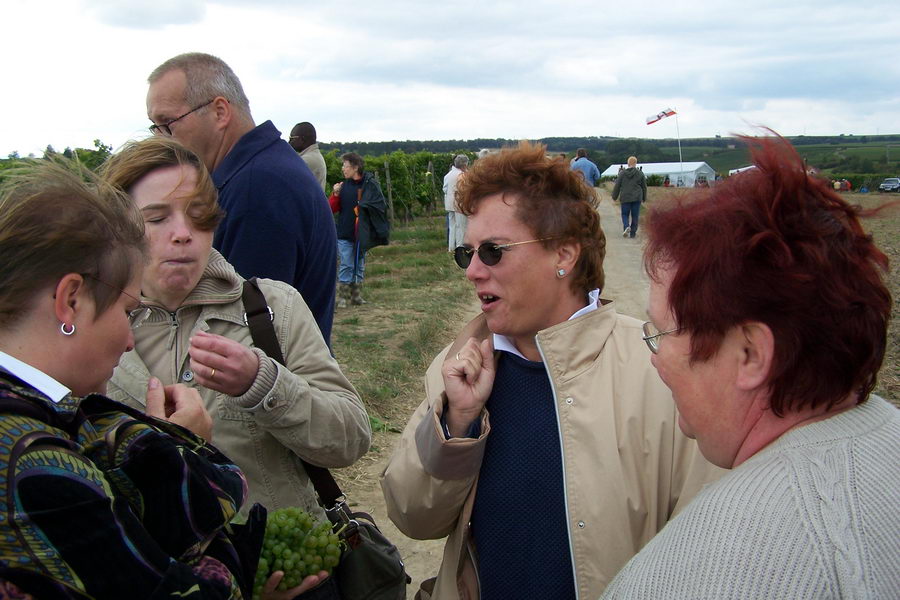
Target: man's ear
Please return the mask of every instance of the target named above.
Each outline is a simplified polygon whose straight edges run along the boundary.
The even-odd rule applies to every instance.
[[[85,298],[86,288],[84,280],[80,274],[74,273],[69,273],[62,277],[57,284],[54,290],[54,310],[56,318],[60,323],[71,324],[75,322],[77,316],[85,307]]]
[[[737,341],[740,345],[741,356],[738,367],[737,385],[741,390],[749,391],[758,389],[766,384],[771,368],[774,355],[774,336],[770,328],[765,323],[753,321],[739,326],[739,336]]]
[[[211,106],[214,113],[217,127],[222,128],[228,126],[234,117],[235,111],[228,100],[221,96],[217,96],[213,101]]]
[[[564,243],[557,248],[557,269],[564,269],[567,273],[571,273],[575,266],[580,255],[581,247],[580,243],[573,241],[569,241]]]

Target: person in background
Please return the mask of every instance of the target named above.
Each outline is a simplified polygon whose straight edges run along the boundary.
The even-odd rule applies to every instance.
[[[299,153],[300,158],[305,162],[322,188],[324,194],[326,191],[326,178],[327,168],[323,157],[319,149],[317,142],[317,134],[313,125],[308,122],[301,122],[294,126],[289,137],[289,143],[294,150]]]
[[[466,217],[458,211],[455,199],[456,190],[459,179],[468,169],[469,159],[464,153],[454,156],[453,164],[443,180],[443,189],[448,225],[448,248],[451,253],[458,246],[462,244],[466,226]]]
[[[673,394],[683,432],[696,439],[703,455],[729,472],[707,488],[627,565],[608,588],[604,598],[790,598],[794,599],[897,598],[900,591],[900,511],[896,510],[900,480],[900,411],[872,393],[884,357],[892,300],[885,281],[889,261],[859,222],[865,211],[844,201],[826,181],[806,174],[802,159],[784,138],[742,138],[752,150],[755,166],[706,191],[693,194],[649,214],[644,260],[651,282],[645,338],[652,351],[652,363]]]
[[[340,261],[338,275],[338,293],[337,308],[345,308],[347,304],[360,305],[367,303],[362,296],[361,290],[364,277],[366,252],[374,246],[388,244],[389,226],[386,211],[386,203],[379,184],[372,173],[364,172],[364,159],[359,155],[352,152],[342,155],[342,170],[345,180],[334,185],[332,195],[329,200],[332,210],[337,215],[337,247]]]
[[[139,393],[146,406],[146,415],[100,395],[121,356],[135,346],[130,324],[147,316],[138,296],[147,246],[139,213],[124,195],[66,161],[37,161],[6,172],[0,195],[0,447],[0,468],[5,475],[0,497],[5,508],[0,519],[0,594],[4,598],[154,598],[219,599],[249,598],[259,549],[233,520],[246,499],[246,482],[238,467],[208,443],[213,425],[196,390],[180,385],[165,386],[156,378],[148,378]],[[280,571],[270,578],[262,598],[288,599],[320,582],[324,571],[285,593],[271,592],[284,575]],[[265,522],[264,511],[254,510],[248,514],[258,533]]]
[[[249,481],[249,501],[262,503],[269,511],[293,505],[325,518],[301,460],[328,468],[349,466],[368,450],[371,432],[363,403],[329,351],[302,296],[287,283],[265,279],[256,280],[272,312],[272,324],[286,364],[282,365],[254,346],[242,297],[244,280],[211,244],[215,228],[221,217],[212,180],[197,156],[170,138],[156,137],[127,144],[107,161],[103,169],[104,179],[129,193],[144,219],[150,254],[140,285],[140,298],[149,313],[142,322],[133,324],[134,348],[120,362],[109,385],[109,396],[140,409],[144,407],[142,391],[152,376],[167,384],[182,383],[198,391],[214,421],[213,442],[239,465]]]
[[[482,311],[432,363],[426,375],[426,397],[411,418],[381,478],[389,516],[403,533],[418,540],[448,537],[438,577],[424,583],[420,598],[492,600],[526,596],[537,598],[596,598],[615,574],[702,486],[720,473],[676,427],[677,415],[668,392],[650,365],[638,320],[618,314],[613,301],[601,299],[605,245],[595,192],[562,161],[547,158],[543,147],[526,144],[478,160],[459,185],[456,202],[469,219],[464,244],[455,250],[455,260],[472,283]]]
[[[623,237],[635,238],[638,229],[641,204],[647,201],[647,188],[646,179],[641,169],[637,168],[637,159],[634,155],[627,159],[628,167],[619,171],[612,193],[612,200],[620,202],[623,227]]]
[[[579,148],[576,152],[576,156],[571,165],[572,170],[576,171],[582,176],[584,180],[589,186],[594,187],[600,178],[600,172],[597,166],[587,158],[587,150],[583,148]]]
[[[310,171],[269,120],[256,126],[239,79],[224,61],[210,54],[188,53],[171,58],[156,68],[148,78],[147,111],[153,133],[175,139],[199,156],[210,173],[219,195],[218,201],[225,215],[216,230],[213,245],[243,278],[264,277],[288,283],[300,292],[313,314],[326,343],[330,343],[334,303],[333,272],[336,256],[333,222],[324,193]]]

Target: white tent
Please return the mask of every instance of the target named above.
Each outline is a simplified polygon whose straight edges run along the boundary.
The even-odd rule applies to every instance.
[[[728,175],[730,176],[747,170],[756,168],[755,164],[749,166],[741,167],[734,169],[729,170]]]
[[[698,178],[704,178],[710,183],[715,180],[716,173],[706,162],[667,162],[665,163],[638,163],[637,167],[641,169],[645,176],[658,175],[664,178],[668,175],[671,186],[688,187],[693,187]],[[601,177],[616,177],[620,168],[627,167],[627,164],[617,164],[612,165],[602,172]]]

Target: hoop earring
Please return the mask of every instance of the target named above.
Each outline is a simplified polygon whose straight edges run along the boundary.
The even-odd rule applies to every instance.
[[[565,277],[566,275],[566,270],[561,268],[557,270],[557,277],[560,278],[560,279]]]
[[[76,327],[74,323],[71,325],[71,329],[69,330],[66,329],[66,324],[62,323],[60,327],[60,330],[63,335],[67,336],[71,336],[75,333],[76,329]]]

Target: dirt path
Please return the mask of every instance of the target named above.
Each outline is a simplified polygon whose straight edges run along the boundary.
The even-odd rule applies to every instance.
[[[390,456],[394,444],[399,438],[398,434],[378,433],[373,441],[373,445],[378,451],[369,453],[363,460],[361,472],[351,480],[344,482],[344,489],[351,501],[357,508],[371,513],[382,530],[399,548],[413,581],[408,590],[408,598],[413,598],[420,582],[436,574],[442,556],[443,540],[414,540],[406,537],[397,530],[387,517],[384,501],[378,480]],[[598,192],[601,198],[599,210],[607,240],[607,253],[604,265],[606,276],[606,285],[601,296],[615,300],[618,312],[642,319],[645,313],[648,285],[648,281],[641,264],[640,231],[636,240],[621,238],[622,229],[618,206],[613,204],[608,190],[601,188]],[[474,304],[469,318],[477,314],[478,308]]]

